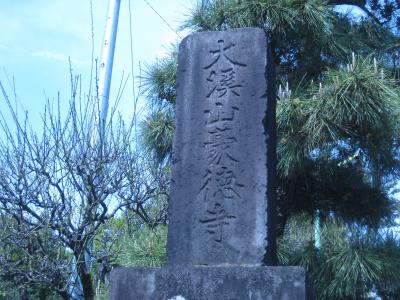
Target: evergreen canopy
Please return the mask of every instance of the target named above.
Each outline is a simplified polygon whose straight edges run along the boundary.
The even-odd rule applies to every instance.
[[[370,1],[276,0],[221,0],[217,1],[199,1],[182,27],[196,31],[220,30],[250,26],[263,28],[269,37],[277,70],[277,79],[280,86],[277,112],[278,132],[279,137],[278,148],[280,184],[279,193],[281,224],[283,228],[287,218],[294,212],[305,211],[312,213],[318,209],[327,216],[333,212],[349,221],[376,226],[382,225],[382,221],[389,221],[394,209],[389,183],[397,179],[399,169],[397,148],[398,140],[399,94],[397,77],[398,51],[399,40],[397,32],[399,5],[396,1]],[[152,112],[143,125],[144,142],[160,161],[168,158],[171,151],[173,127],[173,109],[176,95],[175,80],[177,52],[173,51],[170,56],[149,67],[145,80],[146,90]]]
[[[399,78],[399,55],[400,1],[360,0],[202,0],[190,13],[182,27],[197,31],[210,31],[244,27],[260,27],[268,36],[277,70],[278,93],[277,118],[278,142],[277,148],[279,184],[278,188],[279,240],[278,258],[281,264],[300,264],[308,269],[321,299],[363,299],[375,288],[384,299],[397,299],[399,291],[399,240],[382,230],[393,225],[400,206],[394,196],[395,187],[399,178],[399,123],[400,101]],[[172,145],[176,83],[177,52],[172,51],[170,56],[149,67],[145,80],[146,94],[151,112],[142,125],[144,144],[162,164],[168,164]],[[315,250],[313,234],[309,234],[313,216],[318,211],[323,221],[321,251]],[[301,234],[292,223],[299,218],[303,225]]]

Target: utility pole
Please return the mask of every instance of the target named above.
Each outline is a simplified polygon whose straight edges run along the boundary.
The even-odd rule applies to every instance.
[[[92,137],[91,142],[93,147],[97,144],[98,148],[103,150],[103,146],[109,103],[109,98],[115,49],[117,33],[119,15],[121,0],[109,0],[108,10],[104,38],[99,69],[99,76],[97,98],[96,121],[92,130]],[[86,272],[90,272],[92,264],[91,261],[91,252],[93,249],[93,240],[89,240],[84,253]],[[95,181],[98,181],[101,174],[97,174],[98,178],[95,178]],[[97,155],[102,156],[102,150]]]
[[[317,209],[314,214],[314,247],[319,250],[321,247],[321,232],[320,215],[320,211],[321,210]]]
[[[109,0],[109,5],[104,37],[104,41],[103,45],[99,71],[98,94],[98,122],[96,125],[98,126],[99,134],[100,142],[102,144],[109,105],[109,97],[112,73],[113,64],[116,40],[118,23],[121,0]]]

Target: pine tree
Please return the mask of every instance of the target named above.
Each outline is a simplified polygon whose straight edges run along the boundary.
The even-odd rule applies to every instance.
[[[278,129],[278,162],[279,185],[278,189],[280,252],[281,264],[301,264],[309,270],[321,299],[363,299],[374,289],[388,299],[396,299],[400,289],[398,268],[399,240],[382,230],[393,225],[398,206],[392,192],[399,175],[398,149],[400,96],[399,83],[399,53],[400,1],[356,0],[212,0],[199,2],[182,26],[197,31],[209,31],[243,27],[258,27],[263,29],[268,37],[277,71],[278,91],[277,121]],[[143,125],[144,143],[161,163],[168,163],[171,150],[176,92],[175,85],[177,52],[173,51],[169,57],[148,68],[146,80],[147,94],[152,112]],[[310,218],[317,212],[321,216],[323,230],[321,250],[315,249],[312,235],[296,247],[289,246],[301,235],[294,235],[293,219],[300,213]],[[298,250],[285,254],[285,247]],[[305,224],[313,222],[302,219]]]

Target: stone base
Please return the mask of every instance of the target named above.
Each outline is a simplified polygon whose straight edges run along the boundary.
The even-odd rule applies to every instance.
[[[314,299],[307,281],[304,269],[299,267],[182,267],[166,268],[122,268],[114,269],[111,274],[111,285],[110,300],[116,300],[230,300],[307,300]]]

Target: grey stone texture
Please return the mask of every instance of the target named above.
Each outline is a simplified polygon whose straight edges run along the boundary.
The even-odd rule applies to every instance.
[[[222,32],[196,33],[184,39],[180,46],[177,79],[178,84],[176,114],[177,120],[174,141],[167,249],[167,266],[163,268],[120,268],[112,271],[110,299],[115,300],[261,300],[299,300],[312,299],[307,284],[304,269],[297,267],[267,267],[263,265],[274,264],[275,242],[274,236],[276,155],[274,66],[268,53],[267,38],[262,30],[253,27]]]
[[[111,299],[130,300],[226,300],[305,300],[312,299],[312,295],[306,293],[312,289],[307,289],[306,275],[303,268],[295,267],[194,267],[182,267],[180,268],[151,268],[117,269],[112,272],[112,287],[110,293]]]
[[[270,137],[265,122],[269,110],[276,107],[267,107],[267,93],[268,89],[266,75],[269,69],[266,37],[262,30],[254,28],[246,28],[221,32],[210,32],[193,34],[184,39],[180,46],[177,77],[178,84],[176,114],[176,127],[173,148],[173,158],[167,251],[168,265],[222,265],[226,264],[249,265],[261,265],[265,257],[269,239],[266,228],[270,223],[267,217],[268,201],[268,141]]]

